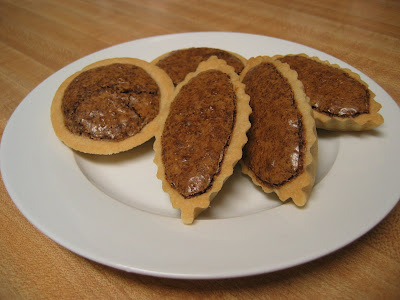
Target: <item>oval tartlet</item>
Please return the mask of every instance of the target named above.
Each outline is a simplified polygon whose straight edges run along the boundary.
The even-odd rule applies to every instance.
[[[157,133],[154,145],[155,155],[154,161],[158,167],[157,177],[161,180],[164,191],[168,193],[173,207],[181,210],[181,219],[186,224],[191,224],[199,213],[209,207],[210,202],[220,190],[224,182],[233,172],[234,165],[239,161],[242,155],[242,148],[247,140],[246,133],[250,126],[249,117],[251,110],[249,104],[249,96],[245,94],[243,85],[232,67],[227,65],[225,61],[212,57],[207,61],[200,63],[196,71],[187,75],[184,81],[177,86],[171,100],[160,115],[160,127]]]
[[[145,61],[134,58],[113,58],[96,62],[73,74],[62,83],[56,92],[51,107],[51,119],[53,128],[58,138],[71,148],[78,151],[94,154],[113,154],[131,149],[145,142],[153,137],[158,125],[157,120],[159,114],[172,94],[174,89],[171,79],[163,70]]]
[[[236,73],[239,74],[243,69],[247,61],[244,57],[236,53],[220,49],[205,47],[194,47],[190,48],[187,48],[175,50],[162,55],[153,60],[152,63],[163,69],[171,78],[175,86],[185,79],[187,74],[196,70],[200,62],[205,61],[212,56],[216,56],[217,58],[225,60],[227,64],[234,67]]]
[[[291,198],[296,205],[303,206],[307,201],[311,192],[315,179],[318,151],[316,127],[308,97],[305,95],[302,83],[297,78],[297,73],[289,68],[289,65],[276,61],[269,57],[256,57],[249,60],[241,75],[241,80],[246,86],[245,91],[250,97],[250,105],[252,109],[252,113],[250,117],[251,127],[247,134],[249,139],[243,149],[242,172],[250,176],[254,184],[260,186],[267,193],[275,192],[281,201]]]
[[[299,80],[303,83],[305,91],[310,100],[317,127],[328,130],[349,131],[354,131],[369,130],[377,127],[383,123],[384,119],[378,112],[382,106],[374,100],[375,94],[369,89],[367,84],[361,80],[360,76],[348,69],[345,69],[336,64],[331,64],[327,61],[323,61],[316,57],[310,57],[305,54],[296,54],[298,55],[275,56],[274,58],[289,64],[291,68],[297,72]]]

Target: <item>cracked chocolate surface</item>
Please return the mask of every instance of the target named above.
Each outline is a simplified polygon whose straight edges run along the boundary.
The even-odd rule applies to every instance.
[[[162,150],[162,158],[165,169],[165,176],[170,185],[184,197],[189,198],[205,193],[211,188],[214,179],[219,173],[234,127],[236,115],[236,97],[232,84],[228,75],[218,70],[209,70],[200,73],[183,86],[172,103],[170,111],[166,121],[161,140]]]
[[[74,134],[85,136],[95,140],[107,140],[118,141],[123,140],[140,132],[142,128],[156,117],[159,111],[160,95],[159,87],[147,72],[138,66],[126,64],[115,63],[110,65],[99,67],[82,72],[69,84],[64,93],[62,101],[62,107],[66,127]]]

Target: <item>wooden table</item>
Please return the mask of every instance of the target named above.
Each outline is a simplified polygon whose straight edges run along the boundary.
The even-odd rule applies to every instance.
[[[365,1],[307,0],[285,1],[180,1],[76,1],[46,1],[0,0],[0,129],[2,133],[11,114],[24,97],[42,81],[56,71],[83,56],[112,45],[145,37],[171,33],[201,31],[229,31],[262,34],[296,42],[321,50],[342,60],[357,68],[377,82],[400,104],[400,3],[396,1],[369,0]],[[15,206],[1,182],[0,187],[0,299],[108,299],[203,298],[226,299],[230,298],[249,299],[287,298],[304,299],[400,299],[400,204],[377,226],[354,243],[330,255],[297,267],[273,273],[243,278],[219,280],[179,280],[156,278],[123,272],[87,260],[65,249],[42,234],[26,220]]]

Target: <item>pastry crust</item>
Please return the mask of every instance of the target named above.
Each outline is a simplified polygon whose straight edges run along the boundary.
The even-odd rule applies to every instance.
[[[302,138],[305,142],[305,146],[303,146],[303,151],[304,155],[302,168],[297,176],[291,178],[281,185],[277,186],[269,185],[262,181],[246,163],[244,159],[241,160],[242,172],[248,175],[252,179],[253,183],[262,188],[264,192],[268,193],[275,192],[281,201],[291,198],[297,206],[301,206],[305,205],[308,199],[314,185],[318,158],[318,144],[315,123],[308,97],[304,94],[304,88],[302,84],[297,78],[297,73],[289,68],[289,66],[273,59],[269,57],[264,56],[262,57],[251,58],[240,76],[242,82],[250,70],[262,63],[271,63],[281,75],[286,79],[289,84],[294,96],[294,101],[298,111],[302,117],[302,125],[304,129]],[[251,130],[247,133],[250,137]],[[244,155],[248,154],[244,150]],[[256,108],[252,107],[253,111]]]
[[[241,62],[242,66],[241,70],[235,70],[238,75],[244,67],[248,61],[244,57],[236,53],[229,51],[221,49],[204,47],[193,47],[191,48],[186,48],[174,50],[166,53],[154,59],[151,63],[157,65],[163,60],[173,55],[182,54],[180,53],[186,52],[186,54],[193,50],[203,50],[209,52],[205,55],[188,55],[185,60],[182,60],[181,63],[175,63],[170,67],[174,70],[167,68],[163,68],[170,76],[173,81],[175,85],[179,84],[185,77],[189,72],[194,72],[198,65],[192,65],[195,61],[196,62],[200,63],[199,59],[203,56],[204,60],[203,61],[207,60],[210,56],[216,56],[220,59],[223,59],[222,56],[227,55],[237,59]],[[174,78],[176,75],[171,74],[177,71],[182,72],[189,64],[194,68],[190,71],[184,73],[182,79]],[[229,61],[226,62],[230,65]]]
[[[139,132],[134,135],[118,141],[108,140],[96,140],[86,136],[72,133],[66,126],[62,105],[64,94],[71,82],[78,76],[84,72],[95,68],[115,64],[123,64],[134,65],[143,69],[156,83],[160,91],[159,113],[161,112],[169,98],[172,94],[174,89],[172,82],[168,75],[161,69],[149,63],[139,59],[133,58],[112,58],[110,59],[102,60],[89,65],[67,78],[60,86],[56,92],[51,107],[51,119],[53,128],[58,138],[62,141],[69,147],[75,150],[87,153],[96,154],[113,154],[131,149],[145,142],[153,137],[158,125],[157,116],[142,128]]]
[[[301,56],[333,68],[340,70],[357,81],[367,89],[369,93],[369,113],[362,113],[356,116],[352,116],[342,117],[326,114],[313,109],[313,113],[316,123],[316,127],[321,129],[343,131],[360,131],[373,129],[381,125],[384,121],[384,119],[378,112],[381,108],[381,104],[374,100],[375,94],[369,89],[368,84],[363,81],[358,74],[346,68],[342,68],[336,64],[332,64],[327,61],[323,61],[316,57],[311,57],[303,53],[302,54],[286,55],[287,56]],[[281,55],[275,55],[273,59],[279,59],[285,56]]]
[[[154,144],[155,156],[154,161],[158,167],[157,177],[161,180],[164,191],[168,193],[173,207],[181,210],[181,218],[184,224],[191,224],[199,213],[209,207],[210,202],[221,189],[226,179],[233,173],[233,169],[235,165],[240,159],[242,155],[242,148],[247,141],[246,133],[250,127],[249,117],[251,110],[249,103],[249,97],[244,91],[244,85],[240,82],[239,77],[234,71],[232,67],[227,65],[225,61],[217,58],[214,56],[204,62],[200,63],[196,71],[187,75],[184,81],[177,86],[173,95],[170,101],[160,115],[160,127],[156,134],[156,139]],[[171,105],[179,94],[182,88],[198,75],[209,70],[218,70],[228,75],[234,91],[236,99],[236,111],[235,122],[230,137],[229,144],[225,149],[223,158],[219,173],[214,176],[211,187],[201,194],[186,198],[173,188],[166,178],[166,172],[162,155],[162,141],[165,123],[170,113]]]

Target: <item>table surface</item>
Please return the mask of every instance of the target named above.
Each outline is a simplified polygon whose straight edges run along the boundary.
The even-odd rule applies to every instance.
[[[0,135],[14,110],[27,94],[51,74],[81,57],[112,45],[141,38],[170,33],[204,31],[228,31],[260,34],[297,42],[317,49],[339,58],[360,70],[379,84],[400,104],[400,2],[379,0],[339,1],[300,0],[292,1],[213,1],[126,1],[76,1],[46,1],[0,0]],[[0,299],[7,299],[83,299],[106,299],[204,298],[225,299],[229,298],[252,299],[286,298],[307,299],[333,298],[352,299],[395,299],[400,297],[400,204],[378,225],[359,239],[346,247],[320,259],[292,268],[272,273],[242,278],[218,280],[179,280],[159,278],[129,273],[107,267],[80,257],[47,238],[26,220],[13,203],[1,181],[0,186]]]

